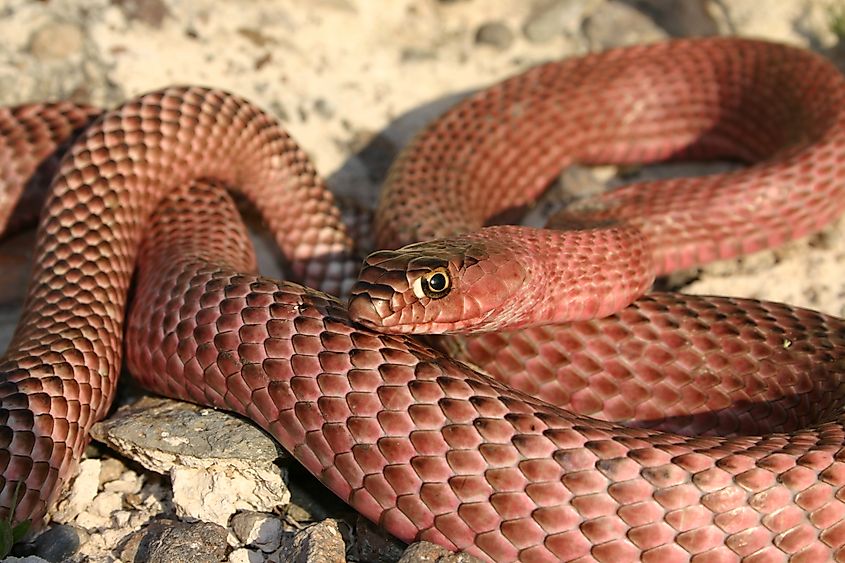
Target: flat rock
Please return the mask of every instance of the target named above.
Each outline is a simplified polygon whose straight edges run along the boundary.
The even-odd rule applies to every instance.
[[[77,552],[87,535],[83,530],[71,525],[58,524],[51,526],[33,540],[24,552],[54,563],[60,563],[69,559]]]
[[[241,419],[223,412],[182,402],[152,397],[144,397],[135,403],[120,408],[107,420],[97,423],[92,430],[92,436],[148,468],[159,473],[168,473],[173,466],[206,467],[211,463],[226,462],[237,464],[271,464],[285,453],[272,438],[255,426]]]
[[[142,530],[135,533],[126,538],[120,552],[121,559],[125,561],[144,561],[150,563],[188,562],[193,563],[216,563],[224,560],[227,547],[227,531],[224,527],[208,522],[200,522],[188,523],[163,519],[153,522]]]
[[[199,519],[226,525],[230,517],[238,510],[270,511],[289,502],[290,495],[284,481],[284,470],[274,463],[284,453],[274,441],[256,427],[240,419],[222,412],[185,403],[156,398],[146,397],[133,404],[120,408],[109,420],[96,424],[91,435],[150,470],[169,475],[173,488],[173,503],[177,515]]]

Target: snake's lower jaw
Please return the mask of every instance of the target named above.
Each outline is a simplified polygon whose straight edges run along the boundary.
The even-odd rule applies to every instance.
[[[454,323],[438,323],[434,321],[422,322],[420,317],[414,321],[414,314],[425,315],[424,307],[419,304],[405,304],[404,308],[396,310],[392,299],[383,299],[374,295],[370,292],[356,294],[353,288],[353,293],[348,302],[347,311],[349,318],[354,322],[379,332],[390,334],[430,334],[443,333],[452,328]]]

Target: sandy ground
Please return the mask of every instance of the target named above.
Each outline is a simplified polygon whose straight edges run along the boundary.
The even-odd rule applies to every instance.
[[[373,205],[388,163],[414,132],[464,92],[484,86],[539,62],[623,43],[658,39],[670,33],[709,32],[765,37],[815,49],[837,56],[832,12],[840,3],[821,0],[734,0],[675,3],[675,11],[649,11],[657,2],[477,0],[279,0],[197,1],[163,0],[0,0],[0,104],[63,98],[108,106],[144,92],[177,82],[221,87],[251,99],[279,117],[340,195],[350,195],[365,205]],[[775,299],[845,316],[845,236],[840,224],[780,250],[716,265],[696,274],[684,291]],[[0,335],[8,338],[15,321],[26,273],[28,236],[7,241],[0,250],[4,296],[0,302]]]

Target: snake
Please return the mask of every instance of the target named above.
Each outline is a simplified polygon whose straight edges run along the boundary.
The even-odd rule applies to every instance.
[[[199,86],[174,86],[143,95],[107,112],[62,101],[0,110],[0,161],[10,210],[34,177],[52,176],[40,216],[32,277],[20,322],[0,366],[0,517],[38,523],[74,473],[93,423],[108,414],[122,364],[152,392],[239,413],[262,427],[342,500],[404,542],[426,540],[491,561],[781,561],[845,559],[844,321],[818,312],[768,301],[647,291],[656,275],[767,248],[821,229],[842,214],[845,155],[845,78],[819,54],[773,42],[739,38],[697,38],[620,48],[540,65],[468,97],[429,125],[398,157],[381,192],[374,228],[380,249],[361,261],[332,195],[304,152],[274,118],[240,96]],[[504,218],[525,209],[564,167],[574,163],[625,163],[708,158],[735,158],[747,166],[723,174],[633,184],[565,208],[545,230],[502,224]],[[260,276],[243,226],[227,189],[236,191],[257,209],[280,246],[294,283]],[[476,328],[478,335],[418,337],[419,332],[452,333]],[[330,295],[350,293],[348,303]]]

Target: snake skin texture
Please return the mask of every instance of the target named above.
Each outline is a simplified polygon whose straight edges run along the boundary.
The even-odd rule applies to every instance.
[[[845,480],[845,464],[838,459],[845,436],[841,411],[845,336],[843,321],[786,305],[738,299],[652,294],[612,318],[573,324],[571,340],[610,360],[595,371],[618,375],[619,394],[605,393],[612,408],[623,397],[640,397],[644,420],[668,404],[670,416],[708,406],[701,423],[673,424],[703,435],[687,436],[601,421],[563,410],[506,386],[410,339],[381,334],[349,322],[342,303],[310,289],[249,274],[253,262],[233,204],[219,191],[201,185],[186,194],[172,197],[160,208],[141,256],[137,296],[127,326],[127,365],[143,385],[161,394],[239,412],[260,424],[315,475],[355,509],[404,540],[425,539],[496,561],[556,561],[583,558],[601,561],[724,559],[777,560],[796,553],[796,560],[828,560],[845,542],[845,504],[839,499]],[[705,436],[715,430],[741,434],[731,437]],[[705,427],[706,421],[721,421],[721,427]],[[599,390],[608,386],[600,379],[592,385]]]
[[[51,104],[33,104],[11,108],[0,108],[0,199],[0,232],[7,233],[36,218],[32,211],[37,211],[46,196],[46,188],[56,171],[60,156],[78,133],[99,115],[99,109],[63,101]],[[24,213],[13,217],[13,212],[18,210]]]
[[[570,306],[573,288],[593,297],[589,309],[605,312],[630,295],[629,274],[642,275],[641,282],[652,276],[768,248],[817,230],[844,212],[841,182],[845,175],[845,79],[826,59],[807,51],[758,41],[717,38],[636,46],[542,65],[478,93],[441,116],[398,157],[382,191],[375,222],[377,247],[386,248],[459,235],[461,245],[469,239],[488,246],[492,240],[512,249],[523,270],[543,270],[546,257],[569,254],[579,242],[570,240],[572,232],[553,231],[541,246],[509,230],[504,237],[483,226],[529,206],[568,164],[635,163],[659,160],[733,158],[752,165],[729,173],[635,184],[589,200],[557,217],[557,225],[574,224],[580,237],[585,224],[625,226],[639,228],[651,249],[653,272],[638,272],[626,258],[595,258],[606,262],[599,275],[572,277],[572,270],[546,271],[527,287],[561,288],[559,292],[527,289],[519,293],[526,316],[513,315],[494,329],[537,324],[532,312],[555,312],[547,321],[582,320],[584,296],[575,295],[576,306]],[[368,260],[350,308],[354,320],[391,332],[445,332],[465,328],[465,323],[455,323],[455,308],[468,308],[467,316],[498,313],[498,305],[485,311],[485,299],[472,298],[443,306],[416,299],[408,288],[425,245],[415,245],[412,252],[378,253]],[[477,270],[500,274],[492,265],[463,264],[460,255],[448,259],[456,285],[490,285]],[[456,301],[472,291],[461,288],[442,299]],[[430,254],[446,261],[433,248]]]
[[[261,211],[297,275],[330,292],[342,291],[358,264],[331,197],[303,153],[274,121],[244,100],[213,89],[173,88],[140,97],[101,117],[75,141],[53,181],[40,223],[33,280],[21,324],[3,361],[0,388],[0,515],[38,519],[73,472],[91,424],[109,409],[120,365],[129,280],[138,262],[135,296],[126,325],[127,366],[144,385],[161,394],[240,412],[262,426],[326,485],[358,511],[403,540],[425,539],[493,561],[804,560],[845,559],[845,421],[842,414],[843,321],[783,304],[655,293],[604,319],[572,323],[565,332],[543,326],[496,341],[453,341],[444,345],[487,356],[518,390],[407,336],[384,334],[351,321],[344,305],[321,291],[259,277],[243,227],[221,186],[238,189]],[[634,222],[654,245],[655,272],[773,244],[819,227],[842,211],[836,193],[843,164],[842,77],[816,55],[763,42],[708,38],[626,49],[540,67],[471,99],[428,129],[399,161],[390,178],[414,178],[416,200],[389,204],[396,191],[388,188],[377,227],[383,240],[467,232],[467,217],[478,222],[528,202],[555,170],[575,160],[588,162],[730,155],[758,163],[730,175],[652,185],[655,197],[627,188],[600,199],[585,215],[590,222],[627,222],[629,205],[647,216]],[[577,114],[556,95],[563,89],[567,100],[604,101],[602,116]],[[447,199],[448,213],[406,234],[435,204]],[[422,157],[440,142],[454,153],[432,162]],[[545,107],[536,132],[519,119]],[[558,141],[582,150],[573,157],[549,148]],[[494,179],[486,191],[460,189]],[[456,129],[455,114],[474,125]],[[694,245],[701,233],[716,245]]]
[[[35,263],[24,312],[0,368],[3,374],[0,390],[0,505],[6,510],[15,504],[15,520],[40,518],[76,465],[92,423],[104,416],[112,401],[121,364],[124,312],[137,252],[149,216],[163,196],[195,178],[213,178],[244,193],[264,216],[297,277],[336,293],[360,266],[331,196],[306,157],[275,121],[246,101],[223,92],[199,88],[171,88],[144,96],[108,113],[86,130],[64,158],[46,201],[38,233]],[[71,129],[63,119],[47,119],[42,125],[57,137]],[[24,129],[32,119],[31,110],[24,108],[9,113]],[[14,148],[28,148],[25,143],[7,143]],[[36,129],[38,139],[51,138]]]

